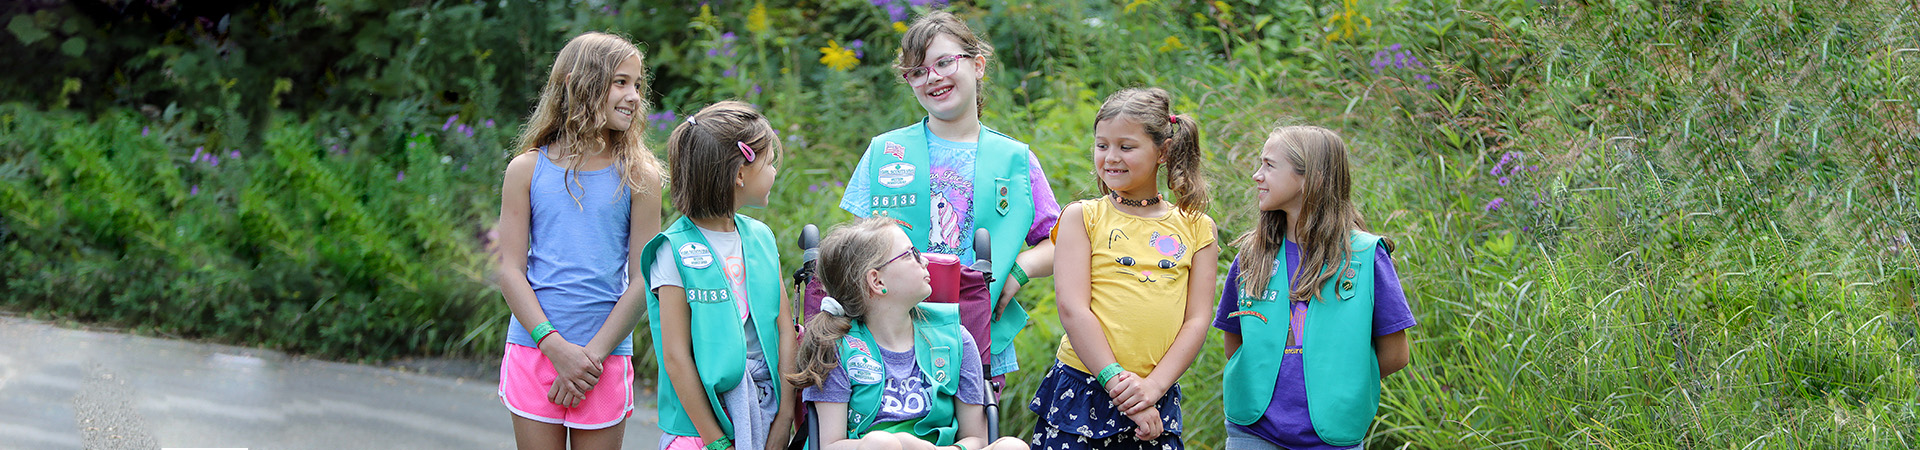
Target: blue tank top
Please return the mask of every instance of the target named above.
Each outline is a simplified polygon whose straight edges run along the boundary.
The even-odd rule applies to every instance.
[[[544,313],[564,339],[579,346],[587,344],[606,321],[619,297],[627,287],[631,202],[631,192],[624,184],[615,166],[593,171],[576,171],[570,177],[565,169],[552,163],[542,146],[529,188],[530,220],[527,278]],[[524,325],[511,316],[507,343],[538,347]],[[613,351],[612,355],[632,355],[631,332]]]

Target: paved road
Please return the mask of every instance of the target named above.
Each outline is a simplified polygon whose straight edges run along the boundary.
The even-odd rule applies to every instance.
[[[490,368],[478,363],[442,363],[438,375],[376,367],[311,360],[263,350],[68,329],[14,317],[0,316],[0,405],[0,449],[151,449],[165,447],[206,447],[270,449],[402,448],[413,449],[511,449],[513,442],[509,415],[496,395],[497,364]],[[658,435],[651,395],[643,393],[627,430],[626,448],[654,448]]]

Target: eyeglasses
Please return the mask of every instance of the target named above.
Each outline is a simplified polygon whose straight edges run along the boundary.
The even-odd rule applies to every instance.
[[[918,87],[925,84],[928,80],[927,75],[930,73],[943,77],[951,76],[957,69],[957,61],[962,59],[973,58],[972,54],[957,54],[940,57],[934,60],[932,64],[907,69],[902,72],[902,76],[910,86]]]
[[[926,260],[917,247],[909,246],[908,250],[888,260],[875,268],[884,267],[909,255],[912,255],[917,263],[924,265],[926,264]]]

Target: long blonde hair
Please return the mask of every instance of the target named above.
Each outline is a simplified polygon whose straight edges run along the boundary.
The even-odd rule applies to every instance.
[[[1159,88],[1129,88],[1110,95],[1096,114],[1094,124],[1121,116],[1140,124],[1156,146],[1166,156],[1167,184],[1176,196],[1175,206],[1188,213],[1204,213],[1209,202],[1208,187],[1203,168],[1203,157],[1200,145],[1200,127],[1191,115],[1171,113],[1171,99],[1167,91]],[[1112,192],[1097,176],[1096,182],[1102,193]]]
[[[1363,217],[1350,200],[1350,179],[1346,145],[1335,131],[1315,126],[1284,126],[1271,131],[1269,139],[1277,140],[1295,173],[1302,176],[1303,216],[1299,244],[1302,248],[1300,263],[1292,278],[1294,282],[1289,290],[1289,298],[1295,300],[1318,299],[1323,285],[1345,267],[1344,262],[1352,258],[1348,235],[1353,230],[1368,230]],[[1240,249],[1239,283],[1243,288],[1243,295],[1261,295],[1275,269],[1274,263],[1291,221],[1284,210],[1261,211],[1255,227],[1238,238],[1234,244]],[[1392,249],[1391,240],[1383,240],[1383,244]]]
[[[622,132],[606,129],[608,120],[603,108],[616,68],[629,57],[640,58],[644,67],[645,56],[634,44],[619,36],[597,32],[588,32],[572,38],[557,55],[534,111],[522,128],[516,147],[524,152],[535,152],[540,147],[561,143],[574,146],[566,149],[550,149],[577,154],[584,148],[590,151],[607,150],[615,157],[623,183],[636,195],[657,195],[663,183],[664,167],[643,141],[646,114],[650,107],[645,98],[646,78],[642,73],[634,81],[642,96],[633,124]]]
[[[822,288],[842,306],[844,317],[822,312],[805,321],[805,330],[798,347],[797,372],[786,374],[786,380],[798,389],[820,384],[839,363],[839,342],[851,329],[852,321],[865,319],[868,309],[864,280],[867,272],[880,267],[888,256],[891,241],[884,238],[886,231],[898,226],[895,221],[881,217],[867,217],[836,225],[820,243],[819,269]]]

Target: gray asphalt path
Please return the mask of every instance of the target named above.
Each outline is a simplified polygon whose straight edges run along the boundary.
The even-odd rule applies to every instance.
[[[150,449],[168,447],[279,449],[397,448],[418,449],[513,449],[511,419],[496,395],[497,365],[486,367],[479,363],[442,362],[435,373],[311,360],[263,350],[61,328],[41,322],[0,315],[0,417],[0,449]],[[650,391],[641,386],[636,410],[626,429],[625,448],[654,449],[658,438]]]

